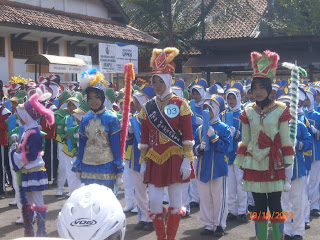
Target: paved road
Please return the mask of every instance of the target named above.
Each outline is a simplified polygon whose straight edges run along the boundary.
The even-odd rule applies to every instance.
[[[14,224],[14,223],[20,215],[19,210],[15,207],[11,207],[7,204],[13,200],[13,195],[9,195],[4,199],[0,201],[0,239],[12,239],[24,236],[23,235],[23,227]],[[176,239],[190,240],[193,239],[213,239],[213,236],[207,236],[203,237],[199,234],[203,227],[200,223],[199,208],[193,208],[190,216],[182,219],[177,235]],[[57,216],[67,198],[65,197],[55,198],[55,188],[51,188],[44,193],[45,202],[49,207],[47,223],[46,224],[49,237],[59,237],[56,226],[57,220]],[[225,236],[219,238],[222,240],[248,239],[253,240],[255,239],[254,230],[254,224],[250,221],[245,224],[239,224],[235,222],[228,223]],[[137,214],[128,213],[127,216],[127,223],[126,240],[131,240],[135,239],[148,240],[157,239],[154,232],[135,231],[133,228],[137,221]],[[320,218],[318,219],[312,219],[311,225],[311,229],[307,230],[304,240],[320,240]],[[124,200],[123,191],[119,190],[118,198],[124,207]],[[271,233],[269,230],[269,240],[271,240]]]

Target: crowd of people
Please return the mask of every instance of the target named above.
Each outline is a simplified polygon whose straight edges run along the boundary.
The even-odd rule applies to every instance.
[[[138,211],[138,222],[134,230],[155,231],[158,240],[174,239],[182,216],[192,214],[192,207],[200,206],[200,222],[204,227],[200,235],[222,236],[229,220],[244,223],[251,219],[255,224],[255,233],[258,240],[267,240],[268,222],[272,223],[272,239],[301,239],[309,227],[310,215],[319,217],[320,151],[320,83],[302,80],[294,88],[293,79],[281,80],[275,75],[280,55],[269,51],[251,53],[253,76],[247,80],[229,80],[224,84],[217,82],[209,87],[206,80],[197,78],[187,87],[182,78],[174,79],[175,64],[173,59],[180,53],[176,48],[153,49],[151,61],[152,75],[149,81],[132,83],[132,91],[115,91],[96,68],[89,69],[81,75],[80,83],[62,87],[59,75],[52,75],[34,80],[17,77],[11,78],[9,87],[2,84],[0,92],[2,100],[0,119],[1,171],[1,195],[5,194],[5,184],[11,184],[15,191],[15,200],[11,204],[21,209],[21,216],[17,223],[24,223],[25,236],[46,236],[45,223],[47,207],[43,200],[42,191],[47,190],[49,183],[57,186],[56,196],[63,196],[67,181],[69,191],[68,196],[83,186],[95,183],[109,188],[116,192],[123,185],[126,203],[123,212]],[[130,102],[129,119],[126,138],[122,139],[124,109],[123,102],[128,93]],[[121,154],[121,141],[125,141],[125,155]],[[34,215],[37,220],[37,233],[33,228]],[[167,210],[162,202],[169,202]]]

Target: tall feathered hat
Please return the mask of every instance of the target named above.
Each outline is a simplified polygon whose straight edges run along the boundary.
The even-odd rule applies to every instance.
[[[103,91],[103,94],[105,94],[106,89],[108,86],[108,84],[103,74],[99,72],[97,68],[93,67],[94,68],[89,69],[81,74],[80,85],[81,89],[85,90],[86,92],[91,88],[97,89]]]
[[[150,65],[152,68],[152,74],[169,74],[173,75],[175,71],[176,66],[174,62],[173,61],[175,57],[179,54],[179,50],[177,48],[169,47],[168,48],[162,49],[153,49],[152,56],[150,61]]]
[[[265,50],[262,54],[258,52],[255,52],[255,51],[251,53],[251,58],[253,70],[253,78],[257,77],[264,78],[268,78],[271,80],[273,80],[275,76],[278,63],[278,62],[280,58],[278,54],[269,50]]]

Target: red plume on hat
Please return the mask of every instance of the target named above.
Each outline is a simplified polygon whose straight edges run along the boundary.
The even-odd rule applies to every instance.
[[[251,58],[253,70],[254,72],[253,77],[257,77],[268,78],[272,80],[273,80],[276,73],[277,66],[280,58],[278,54],[269,50],[265,50],[262,54],[258,52],[252,52],[251,54]]]
[[[169,47],[162,50],[163,49],[153,49],[152,56],[150,62],[151,67],[153,68],[152,70],[152,74],[169,74],[173,75],[174,74],[176,65],[173,61],[174,58],[179,54],[179,50],[177,48]]]

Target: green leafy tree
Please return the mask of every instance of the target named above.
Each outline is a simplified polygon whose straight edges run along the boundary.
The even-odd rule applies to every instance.
[[[283,28],[288,35],[320,35],[320,0],[276,0],[276,4],[282,8],[278,10],[279,19],[283,24]]]

